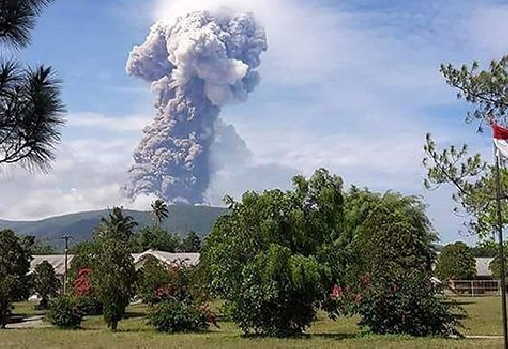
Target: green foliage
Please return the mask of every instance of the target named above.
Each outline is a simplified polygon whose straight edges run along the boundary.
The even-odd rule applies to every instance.
[[[169,212],[167,204],[162,200],[155,200],[151,205],[153,214],[156,220],[157,226],[158,227],[159,227],[163,220],[167,218],[169,214]]]
[[[143,266],[138,271],[138,278],[136,290],[137,290],[137,294],[144,303],[151,305],[158,303],[162,300],[161,295],[157,292],[170,284],[171,280],[168,266],[160,261],[152,255],[148,255],[144,257]]]
[[[78,305],[73,297],[66,295],[62,295],[52,300],[50,303],[49,309],[46,315],[46,320],[52,324],[57,326],[61,328],[79,328],[81,323],[82,318],[82,314],[79,309]]]
[[[62,114],[65,110],[61,100],[60,81],[56,79],[52,68],[43,66],[32,68],[24,68],[14,61],[3,57],[0,70],[0,164],[12,164],[17,163],[31,169],[36,168],[46,170],[50,161],[54,159],[54,152],[55,146],[60,140],[60,127],[65,123]],[[5,47],[12,46],[16,48],[26,47],[29,43],[35,20],[41,12],[53,0],[5,0],[0,3],[0,41]]]
[[[201,248],[201,241],[200,237],[194,232],[192,231],[187,234],[187,235],[183,240],[182,238],[181,246],[180,244],[179,250],[183,252],[199,252]]]
[[[475,258],[470,248],[461,241],[448,245],[443,248],[438,258],[435,273],[436,277],[443,281],[452,279],[459,280],[469,280],[474,278],[476,274],[476,263]]]
[[[351,243],[347,247],[349,258],[345,283],[333,289],[331,304],[335,304],[343,313],[360,314],[362,326],[377,334],[404,334],[418,336],[455,334],[457,323],[456,318],[451,308],[442,301],[437,289],[431,284],[431,268],[436,254],[432,243],[436,237],[425,214],[425,207],[418,198],[390,192],[381,195],[353,188],[346,197],[346,216],[349,224],[353,224],[349,234]]]
[[[459,309],[445,299],[436,287],[430,280],[427,273],[413,270],[400,271],[400,273],[395,275],[391,274],[387,277],[377,277],[362,292],[357,294],[352,302],[357,302],[357,312],[362,316],[359,325],[376,334],[408,335],[421,337],[432,336],[441,336],[460,335],[456,328],[460,326],[457,316],[462,314]]]
[[[31,30],[34,28],[36,19],[40,14],[43,8],[54,0],[5,0],[0,3],[0,41],[5,44],[11,45],[18,48],[28,46],[31,38]]]
[[[17,300],[29,297],[30,286],[29,277],[27,276],[30,266],[31,257],[30,252],[33,239],[29,239],[17,237],[13,231],[9,230],[0,231],[0,328],[4,328],[11,310],[11,302]]]
[[[502,275],[501,270],[501,259],[500,257],[497,253],[495,257],[489,264],[489,269],[492,274],[492,276],[496,279],[500,280]],[[508,278],[508,259],[506,255],[507,251],[505,248],[505,276],[507,276]]]
[[[98,315],[103,314],[103,310],[104,306],[100,301],[95,295],[89,295],[85,296],[75,296],[76,305],[82,315]]]
[[[498,251],[498,247],[497,243],[493,240],[486,240],[476,246],[471,248],[471,252],[475,258],[493,258],[497,255]]]
[[[84,241],[74,246],[70,250],[70,254],[73,254],[74,256],[70,264],[68,272],[68,282],[69,288],[71,288],[77,276],[79,271],[83,269],[91,268],[96,254],[96,245],[95,241]]]
[[[346,216],[349,224],[353,223],[354,231],[350,235],[351,243],[348,247],[351,261],[348,273],[351,281],[360,280],[363,275],[370,273],[381,275],[395,268],[421,270],[430,272],[435,256],[435,252],[432,242],[438,238],[432,230],[430,223],[425,213],[425,205],[416,197],[390,192],[381,195],[364,190],[363,191],[353,188],[346,197]]]
[[[467,220],[466,225],[470,231],[478,234],[482,238],[488,238],[492,231],[497,230],[496,193],[496,183],[495,168],[486,164],[478,153],[469,157],[467,145],[460,147],[452,146],[439,150],[436,142],[427,135],[424,164],[427,169],[425,184],[428,189],[435,189],[444,184],[452,186],[455,190],[453,198],[457,203],[456,211],[460,211]],[[442,65],[441,71],[447,83],[458,91],[457,97],[465,100],[473,105],[473,110],[466,115],[466,123],[479,122],[478,131],[482,132],[485,124],[493,121],[499,124],[507,124],[508,97],[507,93],[508,73],[508,55],[497,61],[493,60],[487,70],[479,70],[479,64],[473,63],[471,67],[464,65],[460,68],[456,68],[451,65]],[[507,198],[506,189],[508,185],[508,174],[507,170],[501,170],[501,198]],[[503,225],[507,223],[508,207],[505,199],[502,204]]]
[[[102,217],[101,222],[97,228],[95,233],[95,237],[99,239],[103,237],[107,239],[109,238],[126,242],[132,237],[134,229],[138,224],[133,217],[129,216],[125,216],[122,208],[118,207],[114,207],[108,215],[108,217]]]
[[[473,111],[467,114],[466,121],[470,122],[476,120],[484,121],[491,118],[502,121],[506,124],[506,116],[508,109],[508,97],[506,93],[508,86],[508,55],[498,60],[492,60],[488,70],[479,70],[479,64],[475,62],[470,66],[464,65],[460,68],[456,68],[451,65],[441,65],[441,71],[448,85],[452,86],[458,90],[457,98],[466,100],[466,101],[474,105]]]
[[[60,140],[60,128],[64,123],[62,116],[65,110],[60,94],[60,82],[56,77],[51,67],[42,67],[22,69],[15,62],[5,62],[0,65],[0,143],[1,145],[0,164],[12,164],[17,163],[29,168],[38,168],[45,172],[49,162],[55,158],[54,149]]]
[[[159,331],[173,333],[183,331],[203,331],[208,329],[211,323],[215,322],[213,313],[206,307],[199,307],[192,303],[183,302],[171,299],[158,304],[154,307],[151,310],[148,317],[149,323]]]
[[[293,178],[294,190],[287,192],[272,190],[261,193],[248,192],[243,195],[242,202],[233,202],[229,197],[230,215],[219,218],[202,251],[201,259],[210,278],[210,289],[218,296],[226,300],[233,319],[246,334],[252,331],[256,334],[270,336],[288,336],[301,334],[310,324],[315,317],[316,311],[336,280],[340,278],[342,267],[336,240],[340,240],[343,224],[343,208],[342,181],[339,177],[330,175],[326,170],[319,170],[309,179],[299,176]]]
[[[198,280],[194,277],[195,269],[184,262],[175,262],[170,266],[160,262],[155,257],[148,255],[139,273],[137,291],[143,301],[153,306],[149,315],[149,323],[158,330],[171,333],[181,331],[199,331],[208,329],[210,323],[215,323],[215,314],[205,305],[206,295],[201,293],[201,288],[194,283]]]
[[[495,166],[488,165],[484,162],[479,153],[469,157],[466,144],[459,151],[454,145],[439,151],[436,142],[427,135],[427,141],[424,148],[425,152],[424,164],[427,169],[427,175],[424,183],[428,190],[434,190],[445,184],[452,185],[456,191],[451,197],[458,205],[454,208],[455,213],[468,217],[466,223],[468,230],[477,234],[484,239],[490,238],[491,233],[497,229],[496,182],[496,171]],[[508,171],[501,168],[500,173],[501,188],[508,188]],[[503,224],[508,223],[508,205],[503,200],[502,209]],[[504,191],[501,197],[506,197]]]
[[[130,240],[131,251],[139,253],[149,250],[157,250],[162,251],[173,252],[177,251],[180,245],[180,241],[179,237],[168,232],[156,226],[151,226],[142,228],[139,232],[135,233]]]
[[[95,243],[94,256],[92,266],[92,282],[94,291],[101,302],[104,306],[104,317],[105,321],[112,330],[116,330],[119,322],[123,317],[130,300],[134,295],[135,291],[136,275],[133,259],[128,247],[128,240],[132,234],[132,230],[135,225],[131,216],[124,216],[120,208],[114,208],[112,213],[108,219],[103,219],[102,223],[95,236]]]
[[[58,293],[60,289],[61,285],[60,281],[57,277],[54,268],[46,260],[36,266],[33,275],[33,288],[36,294],[41,297],[40,306],[41,309],[47,309],[50,297],[55,297]]]
[[[152,305],[168,299],[175,299],[184,302],[189,302],[203,304],[209,299],[208,294],[201,283],[201,279],[197,275],[198,269],[189,265],[184,261],[175,261],[170,265],[161,262],[151,255],[146,255],[143,265],[138,271],[137,295],[146,303]]]

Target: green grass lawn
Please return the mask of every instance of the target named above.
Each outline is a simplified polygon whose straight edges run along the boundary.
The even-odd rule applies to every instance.
[[[63,330],[52,328],[6,330],[0,332],[0,348],[178,348],[187,349],[201,347],[223,349],[244,348],[248,349],[267,348],[464,348],[498,348],[501,344],[501,340],[495,339],[490,340],[467,339],[455,340],[451,339],[429,338],[420,339],[390,336],[363,336],[356,325],[358,318],[343,318],[335,322],[328,319],[324,314],[320,314],[318,320],[308,331],[309,336],[301,339],[277,339],[241,338],[241,332],[230,322],[221,322],[219,329],[214,328],[204,333],[168,335],[158,333],[145,323],[146,306],[133,306],[129,309],[129,319],[120,322],[120,331],[113,333],[107,329],[100,316],[89,317],[83,322],[81,330]],[[458,299],[469,314],[463,322],[465,328],[463,332],[467,335],[497,335],[501,334],[500,321],[499,298],[487,297],[489,298],[462,298]],[[15,313],[29,313],[33,307],[32,303],[17,303]]]

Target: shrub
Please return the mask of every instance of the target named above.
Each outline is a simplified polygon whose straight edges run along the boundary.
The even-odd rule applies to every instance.
[[[144,303],[151,305],[158,303],[163,300],[160,293],[158,290],[166,287],[170,282],[169,268],[166,264],[160,261],[152,255],[146,255],[143,259],[143,266],[138,271],[138,278],[136,288],[137,295],[142,301]]]
[[[84,315],[98,315],[103,314],[103,304],[96,296],[90,295],[88,296],[79,296],[75,298],[77,306],[80,312]]]
[[[76,302],[75,298],[65,295],[56,298],[50,302],[49,310],[46,315],[46,320],[52,324],[62,328],[77,328],[80,326],[82,318],[82,314],[79,309],[78,305]]]
[[[207,330],[211,323],[215,325],[215,315],[206,307],[197,305],[193,303],[182,302],[175,300],[166,300],[153,307],[149,315],[149,323],[159,331],[173,333],[173,332],[188,331],[200,331]]]
[[[460,327],[457,314],[454,310],[459,311],[459,308],[448,302],[439,294],[435,285],[430,281],[430,277],[420,272],[406,272],[395,278],[376,281],[362,292],[349,295],[358,306],[357,311],[361,316],[360,326],[361,326],[376,334],[389,334],[419,336],[441,336],[460,335],[456,327]]]
[[[203,280],[197,274],[197,269],[189,265],[184,261],[173,261],[170,266],[160,261],[151,255],[144,256],[144,264],[138,271],[138,276],[136,288],[137,294],[143,302],[152,305],[170,299],[189,302],[199,302],[204,303],[208,298],[208,294],[202,284]]]

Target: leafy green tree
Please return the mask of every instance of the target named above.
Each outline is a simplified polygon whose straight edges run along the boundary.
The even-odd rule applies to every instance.
[[[55,76],[51,67],[42,66],[33,68],[24,68],[14,61],[4,58],[0,66],[0,164],[11,164],[18,163],[30,169],[38,168],[44,171],[55,157],[54,152],[55,145],[60,141],[60,128],[64,123],[62,116],[65,110],[60,95],[60,82]],[[4,45],[19,48],[26,47],[30,42],[30,32],[33,28],[36,19],[52,0],[5,0],[0,2],[0,40]]]
[[[456,201],[457,205],[455,209],[468,218],[466,225],[469,231],[476,233],[483,238],[488,238],[492,232],[497,230],[496,193],[496,176],[495,167],[486,163],[479,154],[470,155],[467,145],[456,146],[440,149],[435,141],[427,134],[424,164],[427,169],[425,184],[428,189],[435,189],[443,185],[451,185],[455,191],[452,197]],[[478,131],[482,132],[485,125],[493,121],[502,125],[507,125],[508,95],[508,55],[497,61],[493,60],[487,70],[479,70],[479,64],[474,62],[471,66],[463,65],[460,69],[450,65],[442,65],[441,70],[447,83],[458,91],[458,99],[464,99],[472,105],[472,111],[467,113],[466,122],[471,123],[476,122],[478,126]],[[501,198],[507,199],[508,177],[507,170],[501,169]],[[502,208],[503,226],[508,221],[508,204],[503,199]]]
[[[14,232],[10,230],[0,231],[0,328],[4,328],[7,322],[12,307],[11,302],[19,299],[28,296],[29,286],[29,278],[26,274],[29,272],[31,259],[30,250],[31,246],[27,245],[25,240],[16,236]]]
[[[362,274],[366,273],[381,274],[387,272],[393,268],[410,269],[416,269],[424,271],[430,271],[436,254],[432,244],[437,238],[425,213],[425,205],[415,196],[404,196],[398,193],[388,192],[382,195],[378,194],[373,194],[367,191],[361,193],[353,191],[346,199],[350,201],[358,200],[363,201],[366,197],[363,219],[357,222],[356,231],[352,241],[352,249],[356,255],[355,269],[362,268],[358,271]],[[359,279],[360,274],[354,277]]]
[[[319,170],[309,179],[299,176],[293,178],[294,187],[292,191],[269,190],[262,193],[248,192],[243,195],[242,202],[235,202],[228,196],[229,214],[218,219],[202,251],[202,261],[210,278],[210,290],[225,300],[233,320],[246,334],[252,331],[258,335],[275,336],[288,336],[301,334],[315,318],[317,310],[328,296],[333,285],[340,276],[342,267],[336,242],[342,233],[344,200],[342,191],[343,183],[341,178],[332,175],[325,170]]]
[[[475,258],[493,258],[497,255],[498,251],[498,248],[495,241],[493,240],[486,240],[488,241],[484,241],[476,246],[471,248],[471,252]]]
[[[492,274],[493,277],[498,280],[501,279],[501,274],[502,276],[501,269],[501,265],[500,267],[501,262],[501,258],[497,254],[494,259],[489,263],[489,269]],[[505,265],[508,265],[508,258],[506,255],[505,258]],[[508,271],[505,270],[505,276],[507,276],[508,278]]]
[[[453,244],[450,244],[444,247],[438,257],[435,272],[436,277],[443,281],[447,280],[456,279],[469,280],[474,278],[476,274],[476,261],[470,247],[460,241]]]
[[[39,305],[41,309],[47,309],[49,304],[50,297],[54,297],[58,295],[61,285],[61,283],[57,276],[53,267],[46,260],[36,266],[33,275],[33,288],[36,294],[41,298],[40,305]]]
[[[134,261],[129,249],[128,240],[132,234],[132,230],[136,224],[132,217],[124,216],[121,208],[114,208],[108,218],[104,218],[99,228],[94,235],[96,245],[94,252],[92,268],[92,284],[95,292],[101,302],[104,306],[104,318],[109,327],[114,331],[117,330],[119,321],[124,317],[125,310],[135,293],[136,273]]]
[[[149,250],[157,250],[171,252],[176,252],[180,245],[180,241],[179,237],[164,230],[156,226],[149,226],[143,228],[138,232],[133,235],[130,241],[131,248],[133,252],[141,252]]]
[[[402,334],[418,336],[457,334],[456,328],[458,324],[453,307],[444,302],[437,289],[431,282],[432,265],[435,257],[435,252],[432,242],[436,240],[436,236],[425,213],[425,207],[418,198],[390,192],[381,195],[353,188],[346,197],[345,215],[352,231],[349,235],[350,243],[346,249],[349,253],[345,283],[337,286],[332,294],[337,306],[343,313],[358,314],[362,317],[359,325],[377,334]]]
[[[160,228],[162,221],[168,217],[169,212],[167,204],[162,200],[156,200],[151,204],[153,214],[156,220],[156,226]]]
[[[183,252],[199,252],[201,248],[201,240],[199,236],[196,232],[190,231],[184,239],[182,239],[182,242],[180,246],[180,250]]]

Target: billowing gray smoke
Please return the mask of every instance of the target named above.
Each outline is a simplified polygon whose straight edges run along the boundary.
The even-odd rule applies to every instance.
[[[205,11],[193,12],[170,23],[159,22],[155,24],[145,42],[140,46],[136,46],[130,54],[126,68],[128,73],[152,83],[152,90],[155,95],[155,106],[157,114],[152,124],[143,129],[144,137],[134,154],[135,163],[130,170],[130,182],[126,187],[126,194],[132,199],[142,193],[155,195],[168,201],[180,201],[190,203],[202,203],[204,193],[209,186],[211,173],[210,160],[210,148],[216,137],[218,118],[221,107],[228,103],[243,102],[259,82],[259,73],[255,70],[260,66],[260,54],[268,49],[265,31],[256,22],[252,14],[221,10],[218,14]]]

